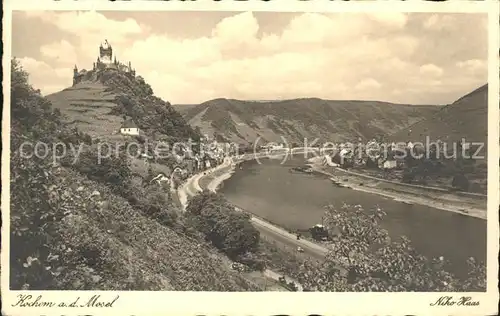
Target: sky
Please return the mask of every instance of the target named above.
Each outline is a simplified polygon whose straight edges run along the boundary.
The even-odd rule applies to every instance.
[[[449,104],[487,82],[487,15],[466,13],[442,14],[420,13],[330,13],[220,12],[46,11],[18,11],[13,13],[12,53],[29,73],[31,84],[47,95],[71,86],[74,64],[80,69],[90,69],[97,57],[99,44],[107,39],[119,61],[131,64],[153,89],[156,95],[174,104],[196,104],[216,98],[230,98],[248,100],[270,100],[312,97],[339,100],[375,100],[409,104]]]

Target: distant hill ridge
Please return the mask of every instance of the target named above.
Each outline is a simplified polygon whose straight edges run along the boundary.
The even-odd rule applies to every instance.
[[[458,99],[453,103],[441,108],[440,110],[420,121],[413,124],[407,128],[392,135],[393,138],[399,141],[409,140],[425,142],[426,135],[432,141],[439,139],[445,142],[457,142],[464,138],[468,141],[473,142],[483,142],[487,150],[488,120],[488,85],[486,84]]]
[[[215,135],[221,139],[241,143],[251,143],[258,139],[262,139],[266,141],[282,141],[282,136],[289,142],[303,143],[305,137],[310,140],[317,138],[323,141],[345,141],[359,138],[369,139],[379,135],[387,135],[403,129],[437,112],[442,107],[431,105],[409,105],[375,101],[325,100],[317,98],[304,98],[287,100],[265,101],[247,101],[219,98],[196,105],[173,105],[193,127],[199,127],[203,134]]]

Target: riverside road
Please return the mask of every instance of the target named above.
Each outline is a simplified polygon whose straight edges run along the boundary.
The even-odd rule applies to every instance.
[[[328,249],[320,245],[304,239],[297,240],[296,235],[292,234],[285,230],[277,226],[271,224],[249,213],[253,224],[260,232],[263,238],[276,243],[277,246],[296,249],[300,247],[304,250],[303,254],[317,260],[323,260],[328,252]],[[199,182],[202,178],[213,172],[221,169],[230,167],[232,162],[227,159],[224,163],[208,172],[207,175],[202,174],[198,174],[190,178],[184,185],[184,191],[186,195],[193,196],[202,191]],[[244,211],[240,208],[236,207],[237,210]]]

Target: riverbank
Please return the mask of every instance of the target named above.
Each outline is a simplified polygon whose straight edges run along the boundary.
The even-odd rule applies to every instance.
[[[411,204],[416,204],[430,207],[441,210],[453,212],[486,220],[487,214],[487,200],[486,196],[475,194],[455,194],[446,190],[443,190],[414,185],[408,185],[384,180],[335,167],[326,166],[313,160],[309,162],[311,167],[315,172],[331,177],[332,185],[336,183],[340,186],[359,191],[386,197],[402,203]]]
[[[313,241],[302,238],[299,240],[296,239],[296,234],[284,228],[284,227],[271,222],[239,207],[235,206],[236,210],[245,212],[251,215],[251,221],[259,230],[263,234],[271,236],[275,239],[279,239],[282,242],[286,240],[286,246],[294,248],[298,246],[304,248],[311,258],[318,260],[322,260],[328,252],[328,249],[321,245]],[[253,157],[244,157],[225,165],[222,165],[218,168],[211,170],[200,177],[192,177],[192,186],[196,191],[201,191],[205,188],[215,192],[219,189],[221,184],[226,180],[230,178],[235,171],[235,168],[242,162],[253,159]]]
[[[226,158],[225,160],[221,165],[192,176],[177,190],[178,195],[184,211],[187,205],[187,200],[189,196],[192,196],[206,188],[214,192],[216,192],[222,182],[230,177],[234,171],[235,167],[241,162],[255,158],[252,156],[241,156],[236,159]],[[277,227],[263,221],[252,216],[251,220],[257,229],[263,234],[273,237],[277,234],[283,238],[294,240],[295,236]],[[275,282],[275,288],[280,287],[283,289],[289,289],[279,283],[282,275],[266,268],[262,275],[264,279],[270,279]],[[286,276],[287,282],[291,281],[297,285],[299,291],[303,290],[301,285],[297,281]],[[253,272],[247,276],[254,281],[259,278]],[[269,284],[265,281],[265,286],[266,290],[272,290],[272,288],[268,288]],[[236,210],[243,211],[237,207]],[[200,185],[201,180],[204,184]],[[295,244],[293,243],[295,249]]]
[[[222,164],[215,167],[191,176],[177,189],[177,196],[184,211],[187,205],[187,201],[190,196],[194,196],[197,192],[202,191],[202,189],[199,184],[199,180],[204,176],[208,176],[222,169],[230,167],[233,163],[233,159],[228,157],[224,161]]]
[[[487,216],[487,196],[481,194],[477,194],[464,192],[453,192],[443,189],[418,185],[412,185],[381,179],[366,175],[338,168],[325,166],[312,158],[309,165],[315,173],[323,174],[331,178],[332,182],[341,183],[341,186],[358,191],[377,195],[392,199],[397,202],[420,205],[473,217],[486,220]],[[229,179],[235,171],[236,166],[240,163],[255,158],[251,155],[247,157],[242,156],[230,166],[219,168],[217,172],[206,177],[202,186],[210,190],[215,192],[225,180]]]

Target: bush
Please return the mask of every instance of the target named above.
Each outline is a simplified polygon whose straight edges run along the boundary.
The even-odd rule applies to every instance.
[[[112,88],[116,91],[121,93],[114,99],[117,106],[111,110],[111,114],[130,116],[138,125],[140,129],[146,132],[157,133],[175,137],[179,137],[184,141],[189,138],[197,142],[200,138],[201,134],[190,126],[185,120],[180,113],[175,110],[170,103],[164,101],[159,98],[154,96],[150,85],[146,83],[142,77],[132,78],[122,73],[114,71],[104,71],[99,74],[99,80],[104,84]]]
[[[260,271],[264,271],[266,268],[266,264],[265,260],[261,255],[251,252],[246,252],[246,253],[238,255],[235,260],[235,261],[245,265],[251,269],[251,270]]]
[[[169,199],[169,193],[168,188],[161,187],[156,184],[146,187],[148,188],[137,187],[132,189],[128,196],[124,197],[134,206],[139,209],[148,217],[155,220],[165,226],[173,227],[177,223],[178,215],[177,210]]]
[[[71,167],[86,175],[89,179],[109,184],[113,186],[117,193],[123,193],[127,186],[131,176],[131,171],[130,171],[128,158],[122,150],[118,156],[114,155],[114,150],[109,149],[113,151],[109,158],[102,157],[99,160],[99,153],[95,147],[92,147],[81,153],[79,157],[77,157],[77,162]]]
[[[452,187],[459,190],[464,191],[468,191],[470,186],[470,183],[468,179],[462,174],[458,174],[456,175],[455,175],[452,181]]]
[[[377,159],[375,159],[367,158],[366,163],[366,168],[374,169],[378,169],[379,168]]]
[[[405,183],[412,183],[415,178],[415,171],[414,173],[413,169],[406,169],[403,171],[402,182]]]
[[[204,234],[205,238],[209,241],[216,247],[221,250],[233,259],[248,252],[256,252],[260,237],[259,233],[251,223],[248,215],[237,211],[220,195],[206,190],[194,197],[189,201],[186,209],[187,215],[192,218],[192,222],[196,229]]]
[[[26,159],[20,153],[20,144],[25,141],[50,143],[60,141],[56,138],[61,134],[60,112],[52,111],[51,104],[41,96],[39,92],[31,87],[28,83],[28,75],[14,58],[11,65],[11,136],[10,187],[11,191],[10,204],[10,289],[47,289],[53,284],[55,275],[60,265],[59,253],[52,241],[56,235],[61,218],[65,216],[69,194],[66,187],[63,191],[52,185],[55,178],[53,173],[54,168],[50,159],[53,153],[49,152],[46,159],[34,157]]]

